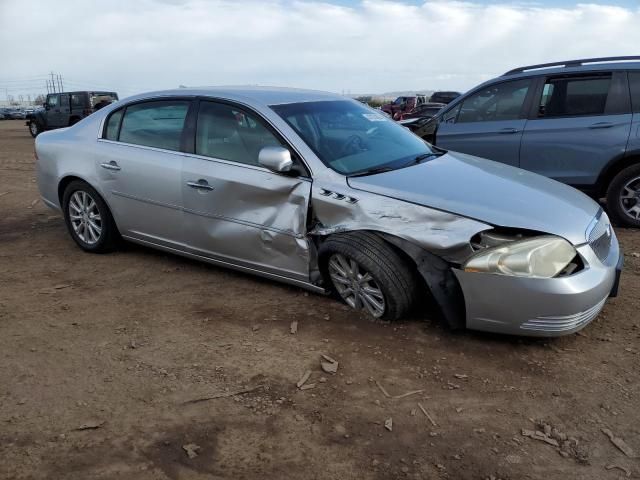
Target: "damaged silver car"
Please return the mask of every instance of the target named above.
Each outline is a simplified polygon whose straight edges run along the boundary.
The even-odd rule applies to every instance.
[[[321,92],[270,88],[229,88],[221,89],[184,89],[139,95],[104,108],[71,127],[41,134],[36,140],[38,183],[45,204],[62,210],[70,235],[81,248],[90,252],[110,252],[121,238],[148,246],[275,279],[323,293],[335,291],[349,306],[390,321],[403,316],[424,296],[435,298],[449,326],[523,335],[562,335],[581,329],[598,315],[608,297],[616,294],[622,257],[609,220],[598,204],[576,190],[533,173],[474,157],[435,148],[378,112],[345,97]]]

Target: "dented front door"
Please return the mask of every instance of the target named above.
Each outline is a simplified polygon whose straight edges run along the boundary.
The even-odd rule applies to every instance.
[[[305,231],[307,210],[310,197],[311,180],[291,177],[271,172],[263,167],[189,155],[184,159],[182,176],[185,219],[185,238],[190,249],[193,253],[243,267],[250,268],[303,281],[309,281],[309,251]]]

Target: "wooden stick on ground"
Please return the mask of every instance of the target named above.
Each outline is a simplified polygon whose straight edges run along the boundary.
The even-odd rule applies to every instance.
[[[205,397],[198,398],[182,402],[182,404],[191,404],[221,398],[225,398],[234,396],[254,391],[263,386],[264,385],[256,385],[258,386],[249,387],[245,389],[229,392],[224,392]]]

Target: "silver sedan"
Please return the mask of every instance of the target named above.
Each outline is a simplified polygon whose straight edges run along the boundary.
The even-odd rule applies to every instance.
[[[622,257],[609,220],[598,204],[574,189],[535,174],[501,164],[433,147],[380,113],[350,99],[322,92],[269,88],[230,88],[165,91],[139,95],[102,109],[72,127],[44,133],[36,138],[38,183],[44,203],[63,212],[70,235],[84,251],[100,253],[114,249],[122,239],[304,287],[319,293],[334,292],[354,309],[363,309],[374,317],[392,320],[404,316],[425,294],[434,298],[449,326],[523,335],[561,335],[576,331],[596,317],[609,296],[616,294]]]

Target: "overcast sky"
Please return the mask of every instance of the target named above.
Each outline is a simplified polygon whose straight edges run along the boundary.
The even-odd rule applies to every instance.
[[[109,88],[117,90],[122,97],[138,92],[180,86],[247,84],[289,86],[356,93],[374,93],[399,90],[432,89],[465,90],[486,79],[519,65],[585,57],[640,54],[640,3],[636,0],[600,3],[574,3],[568,0],[531,2],[470,1],[398,1],[187,0],[0,0],[0,96],[43,92],[45,75],[52,71],[63,75],[65,89]]]

